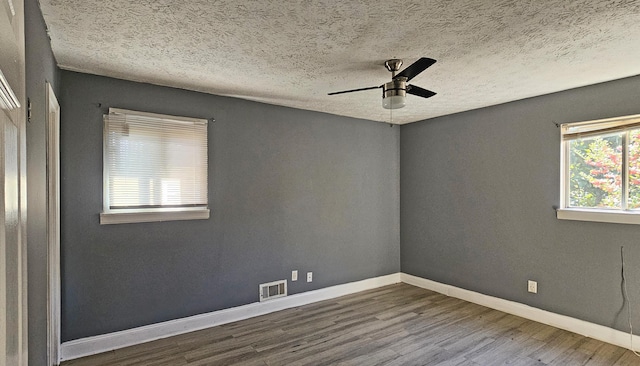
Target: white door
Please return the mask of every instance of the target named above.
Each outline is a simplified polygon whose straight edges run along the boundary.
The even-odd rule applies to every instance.
[[[26,230],[26,165],[25,120],[24,29],[23,0],[3,0],[0,4],[0,166],[0,365],[27,365],[27,325]]]
[[[18,129],[7,113],[3,111],[1,136],[0,141],[4,142],[3,160],[1,164],[4,176],[3,195],[4,196],[2,221],[4,221],[1,230],[3,234],[3,255],[5,301],[4,302],[4,334],[7,338],[4,343],[7,365],[19,365],[21,325],[20,291],[21,261],[19,203],[19,190]]]

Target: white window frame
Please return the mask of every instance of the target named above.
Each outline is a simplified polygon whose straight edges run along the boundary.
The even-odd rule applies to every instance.
[[[104,125],[103,138],[103,211],[100,215],[100,224],[116,224],[165,221],[185,220],[208,219],[210,215],[209,207],[152,208],[126,209],[111,209],[109,199],[109,172],[107,160],[107,149],[106,145],[107,141],[106,125]],[[201,123],[208,124],[208,120],[202,119],[135,111],[115,108],[109,108],[109,114],[122,114],[164,119],[186,122]]]
[[[572,137],[604,135],[610,133],[640,128],[640,114],[634,115],[589,121],[567,123],[560,125],[561,137],[560,206],[556,211],[558,219],[626,224],[640,224],[640,210],[630,210],[625,207],[618,209],[578,208],[568,206],[570,201],[569,196],[570,175],[568,174],[570,154],[569,143]],[[628,150],[627,140],[623,138],[623,170],[623,186],[628,187],[628,164],[627,160]]]

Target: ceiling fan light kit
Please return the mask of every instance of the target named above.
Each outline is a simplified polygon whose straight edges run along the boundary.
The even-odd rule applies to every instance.
[[[406,81],[402,80],[392,80],[391,82],[383,84],[383,95],[382,104],[383,108],[388,109],[396,109],[403,108],[406,104]]]
[[[379,86],[369,87],[330,93],[327,95],[333,95],[375,89],[382,88],[382,106],[386,109],[397,109],[405,107],[406,103],[406,93],[425,98],[433,97],[436,93],[407,83],[410,80],[435,63],[437,61],[429,58],[423,57],[418,60],[396,75],[396,73],[402,65],[403,61],[399,59],[392,59],[385,61],[385,66],[392,74],[392,80]]]

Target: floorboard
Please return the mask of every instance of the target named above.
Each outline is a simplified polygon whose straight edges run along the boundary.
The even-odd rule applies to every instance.
[[[63,362],[61,366],[172,366],[229,365],[256,366],[359,365],[374,366],[437,365],[441,366],[526,365],[572,365],[607,366],[640,365],[640,358],[629,350],[471,303],[405,284],[397,284],[198,331],[74,360]]]

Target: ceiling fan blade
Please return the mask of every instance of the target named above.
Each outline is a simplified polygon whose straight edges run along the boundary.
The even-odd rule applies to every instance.
[[[419,74],[432,65],[437,61],[430,58],[423,57],[418,60],[406,68],[394,77],[394,79],[401,77],[406,77],[408,82],[410,80]]]
[[[347,93],[361,91],[375,89],[381,88],[381,86],[372,86],[374,87],[369,87],[356,89],[343,91],[328,93],[328,95],[333,95]]]
[[[433,96],[437,94],[436,93],[413,85],[407,85],[407,89],[406,93],[411,94],[425,98],[428,98]]]

